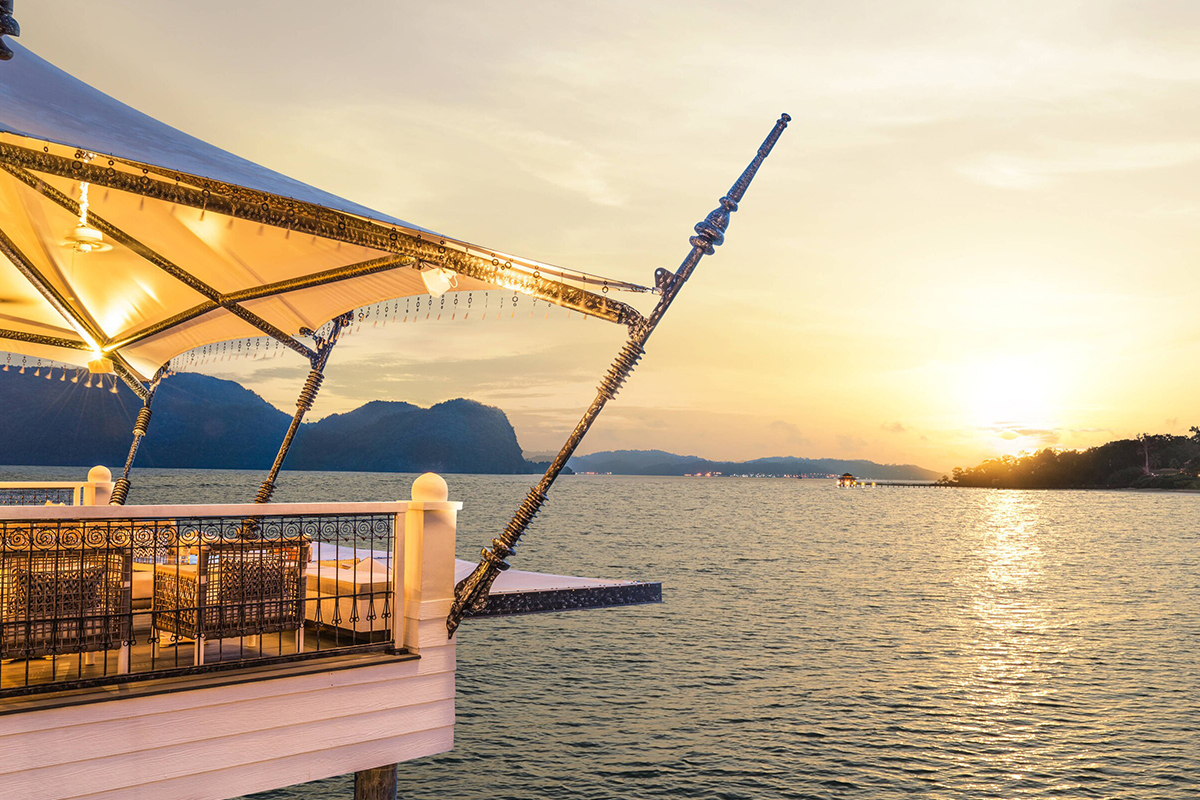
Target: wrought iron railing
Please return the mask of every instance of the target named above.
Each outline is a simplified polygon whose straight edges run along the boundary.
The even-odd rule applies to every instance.
[[[367,650],[393,649],[397,591],[393,553],[399,504],[345,504],[337,505],[207,507],[146,508],[153,516],[138,516],[136,508],[8,510],[0,519],[0,697],[97,685]]]
[[[102,505],[108,503],[112,491],[111,472],[103,466],[96,466],[89,470],[86,481],[0,481],[0,506],[27,506],[64,505],[72,506],[91,505]]]
[[[79,505],[79,488],[83,484],[69,485],[34,485],[24,486],[12,484],[8,485],[0,484],[0,505],[10,506],[73,505]]]

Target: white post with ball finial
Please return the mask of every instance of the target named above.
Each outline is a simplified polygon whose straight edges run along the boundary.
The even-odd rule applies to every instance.
[[[403,580],[396,583],[403,587],[402,614],[396,616],[395,642],[414,652],[447,642],[444,631],[435,639],[435,630],[445,618],[453,601],[455,584],[454,561],[457,511],[463,507],[461,503],[448,501],[448,483],[440,476],[431,472],[419,476],[413,483],[412,498],[405,515],[403,530],[403,542],[396,542],[397,568],[403,567]]]
[[[448,501],[448,485],[442,477],[432,472],[417,477],[412,486],[412,499],[402,517],[398,517],[395,525],[393,555],[393,584],[396,588],[396,612],[393,617],[393,635],[396,646],[421,655],[423,660],[453,662],[455,642],[444,637],[444,621],[454,597],[454,555],[457,512],[463,504]],[[355,800],[395,800],[397,788],[397,764],[389,764],[355,772]],[[448,653],[448,659],[434,657]]]

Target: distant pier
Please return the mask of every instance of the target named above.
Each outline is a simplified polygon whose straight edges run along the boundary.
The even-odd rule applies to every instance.
[[[857,479],[852,482],[845,482],[841,480],[836,481],[839,488],[861,488],[884,487],[910,487],[933,488],[945,488],[950,485],[933,482],[915,482],[893,481],[882,481],[860,480]]]

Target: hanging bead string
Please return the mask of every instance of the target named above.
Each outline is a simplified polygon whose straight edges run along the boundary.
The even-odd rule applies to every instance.
[[[341,336],[345,337],[359,334],[365,324],[374,329],[395,323],[402,324],[420,321],[451,321],[516,319],[521,312],[522,318],[549,320],[557,309],[563,318],[579,317],[586,320],[587,315],[578,314],[543,300],[540,309],[538,298],[531,298],[526,313],[521,295],[502,290],[448,292],[438,297],[426,294],[379,302],[356,309],[352,326],[343,330]],[[262,358],[273,357],[279,353],[280,345],[274,340],[263,337],[259,339],[234,340],[230,343],[204,346],[181,357],[189,367],[241,357]],[[327,322],[315,334],[327,337],[332,327]]]
[[[343,330],[341,336],[351,336],[360,332],[364,323],[369,321],[372,328],[385,327],[390,323],[426,321],[499,321],[505,319],[516,319],[519,311],[524,311],[519,294],[495,290],[449,292],[437,298],[430,295],[418,295],[385,301],[362,307],[354,312],[354,325]],[[208,365],[237,360],[260,360],[275,359],[289,352],[279,341],[269,337],[245,337],[201,346],[173,357],[166,365],[166,375],[192,371]],[[86,388],[103,385],[102,376],[92,379],[86,369],[56,361],[20,355],[14,361],[14,354],[6,353],[0,371],[26,374],[51,380],[57,375],[59,381],[79,383],[82,375],[90,376],[84,383]],[[545,313],[538,316],[538,300],[534,297],[524,318],[549,320],[553,312],[561,310],[563,318],[570,319],[574,312],[544,301]],[[327,339],[332,331],[332,322],[326,322],[314,334]],[[117,392],[114,377],[111,391]],[[574,314],[586,321],[588,315]]]
[[[0,372],[13,372],[29,377],[64,383],[80,384],[82,378],[83,388],[106,388],[110,393],[119,394],[119,380],[114,373],[91,373],[88,369],[54,360],[21,355],[18,361],[14,360],[14,354],[5,353]]]

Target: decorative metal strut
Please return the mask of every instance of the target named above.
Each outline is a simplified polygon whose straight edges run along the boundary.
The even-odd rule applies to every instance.
[[[314,355],[311,361],[311,368],[297,400],[297,408],[269,473],[260,486],[255,499],[255,503],[269,503],[274,492],[276,479],[305,414],[313,405],[323,379],[323,372],[330,354],[340,335],[342,329],[349,326],[353,318],[353,311],[334,318],[331,331],[326,339],[314,335],[316,346]],[[301,334],[310,332],[302,329]]]
[[[10,60],[14,54],[12,50],[6,46],[2,39],[4,35],[15,37],[20,36],[20,26],[13,17],[13,0],[0,0],[0,61]]]
[[[0,228],[0,255],[5,256],[30,284],[36,289],[64,320],[70,324],[87,344],[87,349],[99,352],[104,336],[98,324],[86,311],[73,308],[67,298],[58,290],[5,232]],[[141,398],[145,399],[147,390],[133,369],[120,353],[113,352],[107,355],[112,361],[114,372]]]
[[[656,284],[663,294],[650,316],[631,328],[630,336],[599,385],[595,398],[538,484],[532,487],[503,533],[492,541],[492,549],[483,549],[481,560],[473,572],[456,586],[455,597],[447,622],[448,636],[452,637],[464,616],[470,612],[481,612],[486,606],[490,588],[498,574],[509,567],[505,559],[514,553],[518,541],[547,499],[547,492],[607,402],[614,397],[644,353],[644,345],[701,258],[715,253],[715,247],[722,244],[731,213],[736,210],[750,183],[791,119],[789,115],[783,114],[758,150],[757,154],[714,211],[694,227],[695,235],[689,239],[692,249],[674,274],[660,267],[655,274]]]
[[[87,217],[92,226],[199,294],[275,339],[285,346],[310,359],[316,356],[314,352],[280,329],[230,299],[121,229],[93,212]],[[5,164],[0,167],[74,215],[80,213],[80,203],[21,168]]]
[[[133,437],[121,477],[115,481],[109,503],[111,505],[124,505],[131,485],[129,476],[141,442],[146,435],[151,415],[151,404],[155,394],[168,369],[164,366],[157,371],[147,388],[147,393],[143,400],[143,406],[139,411],[132,431]]]

